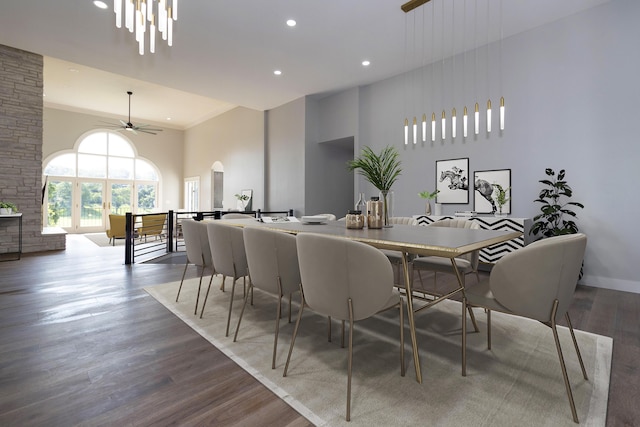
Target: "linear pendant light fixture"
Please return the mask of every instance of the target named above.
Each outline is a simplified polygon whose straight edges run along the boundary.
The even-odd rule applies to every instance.
[[[122,28],[123,16],[123,12],[125,26],[131,33],[135,33],[135,37],[139,47],[139,54],[144,56],[146,35],[148,32],[149,48],[149,53],[155,53],[156,39],[156,31],[160,32],[162,39],[167,41],[168,46],[172,46],[174,21],[177,21],[178,0],[114,0],[114,10],[116,17],[116,28]],[[149,23],[149,31],[147,31],[147,23]]]
[[[466,139],[469,135],[469,115],[473,109],[473,135],[479,135],[480,131],[481,111],[478,99],[478,52],[479,48],[477,31],[478,21],[478,5],[484,3],[477,0],[471,0],[474,4],[473,9],[475,13],[474,29],[475,41],[473,71],[467,68],[465,47],[463,51],[462,92],[466,95],[465,86],[466,74],[471,73],[476,81],[474,89],[476,101],[468,107],[465,104],[462,108],[462,137]],[[436,112],[440,110],[433,107],[431,117],[431,141],[435,143],[437,125],[441,127],[439,139],[445,140],[447,136],[446,131],[447,122],[445,109],[441,111],[439,123],[436,122]],[[490,33],[490,24],[494,24],[490,19],[492,12],[489,7],[490,1],[486,1],[487,11],[486,66],[487,90],[491,96],[490,71],[491,64],[490,51],[491,38]],[[503,44],[502,0],[499,0],[499,12],[498,79],[501,92],[502,90],[502,56]],[[414,116],[412,122],[406,117],[404,121],[405,146],[409,144],[410,132],[408,127],[412,124],[413,144],[417,144],[418,116]],[[486,131],[488,135],[492,132],[492,103],[489,96],[482,117],[486,122]],[[427,3],[435,4],[437,2],[430,0],[411,0],[402,5],[401,8],[406,14]],[[500,132],[505,130],[505,100],[502,95],[499,99],[498,123]],[[457,110],[454,106],[451,110],[451,130],[450,137],[454,139],[457,137]],[[452,74],[453,82],[457,78],[455,58],[456,54],[455,44],[451,48]],[[455,7],[451,10],[451,36],[454,41],[457,27],[455,13]],[[428,114],[422,113],[422,142],[426,141]],[[467,25],[467,0],[464,4],[464,19],[462,23],[462,39],[466,40],[465,34]],[[432,47],[430,53],[434,52],[433,44],[435,23],[434,24],[433,8],[431,8],[431,41]],[[444,52],[444,31],[445,14],[443,5],[442,14],[442,52]],[[443,88],[444,88],[445,60],[443,56],[442,61]],[[406,49],[408,42],[406,33],[405,35],[405,63],[409,52]],[[423,40],[423,50],[422,54],[425,58],[424,46],[427,42]],[[426,77],[423,81],[423,85],[427,84]],[[434,94],[433,89],[430,98],[433,99]],[[451,96],[456,93],[453,87]],[[447,102],[443,95],[442,103]],[[423,67],[427,66],[423,58]]]

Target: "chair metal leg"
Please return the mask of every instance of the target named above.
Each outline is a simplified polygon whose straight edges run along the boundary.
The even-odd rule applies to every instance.
[[[178,302],[178,300],[182,286],[184,281],[184,276],[185,278],[187,268],[189,264],[188,260],[185,265],[185,266],[180,284],[176,298],[176,302]]]
[[[275,369],[275,365],[277,349],[277,345],[279,332],[279,324],[281,313],[281,302],[282,298],[283,297],[279,296],[276,316],[275,331],[274,342],[272,360],[272,369]]]
[[[292,295],[290,292],[288,301],[289,299],[288,309],[289,307],[288,314],[288,323],[291,323],[292,307]]]
[[[236,342],[240,326],[244,311],[245,311],[246,305],[248,301],[248,294],[246,294],[244,300],[243,305],[241,311],[238,321],[236,329],[234,335],[233,341]],[[251,289],[252,285],[250,285]]]
[[[575,337],[574,331],[568,312],[566,312],[565,315],[565,319],[568,325],[572,338],[578,359],[580,364],[584,379],[588,381],[588,378],[581,355],[576,338]]]
[[[277,350],[277,346],[279,331],[279,324],[280,318],[282,314],[281,310],[282,302],[282,290],[280,278],[278,278],[278,300],[276,317],[275,332],[273,351],[272,360],[272,369],[275,369],[276,354]]]
[[[200,278],[199,283],[195,306],[194,311],[194,315],[197,315],[197,310],[199,302],[199,298],[200,294],[202,281],[204,273],[204,265],[201,270]],[[204,309],[204,304],[203,306],[203,311]],[[206,300],[205,298],[205,302],[206,304]]]
[[[205,297],[203,302],[203,306],[201,311],[200,318],[202,318],[210,290],[213,278],[215,274],[215,271],[211,276],[210,280]],[[196,301],[196,314],[197,312],[197,305],[198,303]]]
[[[399,306],[400,314],[399,312],[400,330],[400,346],[401,368],[401,376],[405,376],[405,366],[404,343],[404,318],[403,311],[404,311],[403,307],[404,303],[402,298],[400,298]]]
[[[466,337],[467,333],[466,332],[467,320],[466,316],[467,310],[467,301],[466,296],[463,295],[462,302],[462,361],[462,376],[466,376]]]
[[[352,299],[350,298],[348,299],[349,311],[349,332],[348,355],[348,370],[347,393],[346,420],[346,421],[350,421],[351,394],[352,365],[353,351],[353,333],[354,325],[353,306]]]
[[[290,347],[287,358],[285,366],[283,373],[283,377],[286,377],[292,352],[297,334],[298,330],[301,320],[305,303],[304,299],[304,295],[302,291],[302,286],[300,286],[301,301],[297,319],[291,340]]]
[[[235,289],[237,278],[234,278],[232,285],[231,296],[229,306],[228,316],[226,328],[225,336],[229,336],[230,317],[231,318],[232,307],[234,296]]]
[[[557,351],[561,367],[562,373],[569,402],[572,414],[573,420],[575,423],[579,423],[574,401],[563,356],[558,335],[555,319],[557,311],[558,301],[559,300],[555,300],[552,311],[551,322],[551,329],[552,329]]]

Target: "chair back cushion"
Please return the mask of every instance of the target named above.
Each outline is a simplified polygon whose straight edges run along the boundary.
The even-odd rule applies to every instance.
[[[566,312],[571,301],[578,279],[585,251],[587,240],[586,235],[579,233],[553,237],[540,240],[506,255],[496,262],[490,274],[490,288],[497,301],[504,306],[515,313],[541,321],[546,322],[551,320],[551,311],[555,298],[559,301],[556,320],[561,319]]]
[[[388,221],[392,224],[415,225],[419,225],[417,219],[410,217],[390,217]]]
[[[107,231],[107,236],[110,238],[114,237],[117,238],[126,238],[126,215],[109,214],[109,225],[111,227]]]
[[[271,293],[278,295],[278,277],[282,288],[282,296],[298,291],[301,281],[296,246],[296,239],[294,235],[261,227],[245,227],[243,232],[247,261],[252,284],[256,287]]]
[[[393,292],[393,272],[390,262],[381,251],[369,245],[347,239],[309,233],[302,233],[297,235],[297,245],[303,291],[306,301],[311,308],[321,314],[344,320],[349,319],[348,298],[352,299],[354,310],[354,319],[358,320],[371,316],[384,307]]]
[[[432,223],[428,226],[443,227],[449,227],[469,229],[481,229],[481,225],[477,222],[462,218],[456,218],[454,219],[443,219]],[[479,251],[474,251],[455,258],[460,258],[464,259],[468,261],[471,267],[472,271],[477,271],[479,263]]]
[[[243,230],[239,227],[223,224],[219,221],[210,221],[206,223],[207,232],[213,263],[214,270],[218,273],[235,279],[247,275],[248,269],[243,236]]]
[[[188,219],[183,219],[181,222],[182,231],[186,249],[188,262],[200,266],[209,266],[212,264],[211,259],[211,253],[207,236],[207,231],[205,223]]]
[[[149,214],[142,216],[142,227],[138,230],[139,234],[144,235],[158,235],[162,234],[167,218],[165,214]]]

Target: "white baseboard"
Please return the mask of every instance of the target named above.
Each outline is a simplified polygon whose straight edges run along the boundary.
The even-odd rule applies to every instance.
[[[583,285],[595,287],[615,290],[636,293],[640,293],[640,281],[635,281],[596,276],[586,275],[578,282]]]

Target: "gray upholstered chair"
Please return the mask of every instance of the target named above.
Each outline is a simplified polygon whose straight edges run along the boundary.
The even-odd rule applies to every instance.
[[[300,325],[305,304],[312,310],[320,314],[343,320],[349,320],[348,365],[346,420],[350,421],[351,388],[354,322],[370,317],[383,310],[394,308],[400,308],[400,337],[401,375],[404,375],[403,299],[394,289],[392,266],[385,255],[379,250],[366,244],[345,239],[311,233],[302,233],[297,235],[297,248],[302,284],[302,299],[283,375],[286,376],[297,333]]]
[[[218,273],[223,275],[223,284],[227,277],[231,277],[233,281],[229,305],[229,309],[226,330],[226,336],[229,336],[229,328],[236,282],[239,278],[243,277],[243,285],[246,293],[246,277],[248,274],[248,267],[244,244],[243,232],[242,228],[224,224],[219,221],[209,221],[206,225],[214,270]],[[211,286],[210,282],[203,304],[200,317],[202,318]]]
[[[322,214],[317,214],[314,216],[325,216],[327,221],[334,221],[337,219],[336,215],[328,213],[320,213]]]
[[[249,290],[246,294],[234,336],[234,342],[236,341],[244,312],[249,298],[249,294],[253,292],[254,287],[277,296],[278,302],[276,313],[275,332],[272,361],[272,369],[275,369],[275,365],[281,313],[282,299],[283,295],[289,295],[289,303],[292,293],[299,291],[301,281],[296,246],[296,237],[293,235],[265,228],[253,227],[245,227],[243,233],[247,260],[250,274]],[[291,317],[291,304],[289,304],[289,320]]]
[[[484,307],[487,313],[488,348],[491,348],[491,311],[493,310],[529,318],[539,321],[552,329],[567,394],[574,422],[578,422],[577,414],[555,323],[564,316],[568,326],[582,371],[584,379],[588,379],[567,309],[573,297],[586,247],[587,237],[583,234],[572,234],[543,239],[502,257],[493,267],[489,277],[467,290],[465,303],[469,306]],[[463,324],[463,375],[466,374],[466,318]]]
[[[445,273],[454,274],[453,267],[450,259],[441,257],[431,256],[413,258],[412,268],[418,272],[422,288],[425,289],[423,284],[421,270],[429,270],[434,272],[434,293],[436,293],[437,273]],[[456,265],[464,284],[466,275],[471,274],[475,274],[478,282],[480,280],[478,272],[479,258],[479,251],[474,251],[455,258]],[[464,219],[459,219],[445,219],[434,222],[428,226],[433,227],[450,227],[468,229],[481,229],[480,225],[475,221]]]
[[[212,268],[212,260],[207,233],[206,224],[202,222],[198,222],[191,219],[184,219],[182,222],[182,229],[186,251],[187,259],[178,291],[176,301],[177,302],[181,291],[188,265],[193,263],[200,272],[200,278],[194,313],[197,314],[201,286],[205,268]],[[215,270],[213,270],[210,282],[213,277]]]
[[[228,214],[223,214],[221,218],[224,219],[255,219],[254,215],[238,213],[226,213]]]

